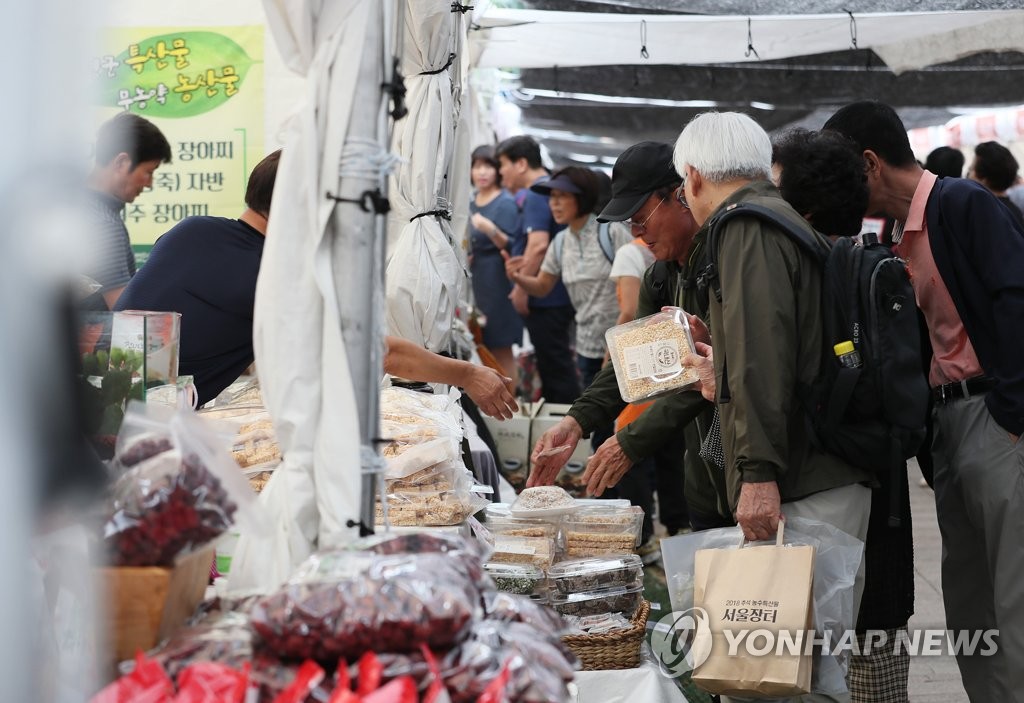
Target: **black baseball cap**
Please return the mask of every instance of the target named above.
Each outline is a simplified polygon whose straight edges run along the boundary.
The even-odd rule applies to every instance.
[[[562,174],[552,178],[536,183],[530,187],[531,191],[538,193],[542,195],[549,196],[552,190],[558,190],[570,193],[579,194],[583,191],[574,183],[566,175]]]
[[[638,210],[652,193],[660,188],[678,183],[682,180],[675,170],[673,163],[673,147],[667,143],[644,141],[627,148],[617,159],[612,171],[612,198],[598,216],[598,222],[610,222],[627,220]]]

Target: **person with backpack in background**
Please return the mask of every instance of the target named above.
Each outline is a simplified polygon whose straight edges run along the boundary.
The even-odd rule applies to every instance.
[[[852,703],[903,703],[907,702],[910,655],[906,648],[894,652],[893,643],[906,636],[907,623],[914,610],[914,558],[910,503],[905,461],[895,477],[887,470],[876,473],[881,485],[872,492],[869,523],[865,545],[865,583],[856,628],[859,647],[851,656],[847,677]],[[868,199],[868,192],[863,160],[855,144],[835,132],[817,132],[797,129],[775,140],[773,155],[775,180],[782,196],[817,230],[832,239],[860,234]],[[898,524],[890,524],[890,492],[893,488],[899,493]],[[867,630],[886,632],[886,644],[868,649]]]
[[[657,484],[661,520],[670,534],[676,534],[689,523],[695,531],[735,524],[716,484],[721,482],[722,470],[698,450],[713,424],[714,407],[698,393],[689,390],[659,398],[602,444],[590,460],[584,478],[590,494],[601,495],[610,488],[628,486],[644,475],[644,461],[653,456],[658,463]],[[636,317],[645,317],[660,311],[665,305],[686,309],[691,326],[696,327],[707,312],[707,298],[700,294],[695,283],[704,261],[703,241],[689,209],[675,191],[682,182],[672,163],[672,145],[646,140],[628,147],[617,159],[612,173],[612,197],[597,219],[629,224],[633,234],[642,240],[658,261],[644,273],[636,303]],[[628,407],[621,397],[613,364],[606,365],[561,421],[544,433],[534,445],[528,486],[552,484],[562,466],[583,437],[610,423]],[[570,448],[562,454],[549,454],[550,449],[566,445]],[[680,479],[686,487],[679,490]]]
[[[896,252],[906,260],[917,301],[927,321],[933,354],[927,370],[935,404],[933,452],[936,511],[943,543],[942,582],[947,629],[972,635],[979,631],[998,630],[998,649],[988,656],[958,651],[957,659],[965,689],[973,703],[1024,701],[1024,553],[1020,542],[1024,529],[1024,448],[1020,441],[1024,424],[1024,229],[988,189],[967,179],[937,177],[916,164],[903,121],[890,106],[874,101],[862,101],[842,107],[823,127],[850,137],[862,152],[869,188],[868,213],[881,212],[901,222],[893,237]]]
[[[703,113],[686,124],[673,150],[675,167],[683,180],[681,191],[697,223],[709,228],[708,254],[712,262],[704,275],[715,291],[710,297],[711,338],[725,468],[726,497],[747,540],[774,540],[782,515],[805,517],[825,522],[863,541],[867,535],[873,474],[817,447],[808,430],[800,390],[813,386],[823,365],[824,333],[821,262],[778,227],[756,216],[734,216],[717,228],[710,220],[741,204],[760,206],[828,248],[828,241],[783,199],[771,181],[772,147],[767,133],[745,114]],[[854,615],[863,589],[863,562],[854,589]]]

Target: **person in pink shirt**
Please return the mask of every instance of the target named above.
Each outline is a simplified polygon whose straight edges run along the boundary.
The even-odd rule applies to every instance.
[[[867,213],[881,213],[899,221],[892,237],[897,253],[906,260],[918,305],[926,320],[933,353],[927,371],[935,400],[933,454],[936,507],[943,544],[942,575],[947,628],[971,636],[998,629],[998,650],[993,654],[959,652],[956,657],[970,701],[1024,701],[1024,551],[1019,543],[1024,530],[1024,446],[1019,441],[1024,424],[1024,229],[988,189],[968,179],[938,178],[916,163],[903,123],[891,106],[864,100],[841,108],[823,127],[847,135],[862,149],[870,193]]]

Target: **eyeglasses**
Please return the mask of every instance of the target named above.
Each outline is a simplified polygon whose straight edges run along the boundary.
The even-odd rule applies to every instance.
[[[635,233],[639,236],[642,236],[646,233],[647,225],[653,215],[665,201],[663,198],[658,204],[648,215],[643,222],[637,222],[630,220],[626,220],[625,222],[631,229]]]
[[[674,195],[678,203],[684,208],[689,209],[688,203],[685,197],[685,179],[682,184],[675,190]]]

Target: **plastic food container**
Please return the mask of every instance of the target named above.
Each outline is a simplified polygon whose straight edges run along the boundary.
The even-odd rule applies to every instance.
[[[539,519],[504,517],[487,517],[486,526],[493,535],[498,535],[516,537],[527,537],[556,538],[558,531],[558,524]]]
[[[586,592],[570,594],[558,593],[551,593],[549,598],[550,606],[562,615],[582,616],[597,615],[615,612],[623,613],[627,617],[631,616],[641,604],[643,598],[641,585],[629,588],[615,587]]]
[[[543,569],[529,564],[489,563],[484,565],[484,569],[490,575],[498,590],[508,593],[546,599],[546,591]]]
[[[621,396],[625,402],[635,402],[676,392],[698,381],[699,375],[695,369],[682,367],[681,359],[695,348],[684,311],[676,307],[661,312],[608,329],[605,335]]]
[[[615,557],[604,557],[577,559],[559,563],[549,568],[548,575],[550,584],[558,593],[567,594],[592,591],[604,588],[631,588],[642,585],[643,569],[641,558],[634,554]]]
[[[555,540],[550,538],[505,536],[501,535],[495,535],[493,547],[494,551],[489,560],[493,563],[520,564],[527,564],[546,569],[551,563],[555,553]]]
[[[629,554],[636,548],[640,536],[644,513],[631,508],[614,511],[586,511],[564,518],[562,522],[562,528],[566,556],[571,559],[612,554]]]

